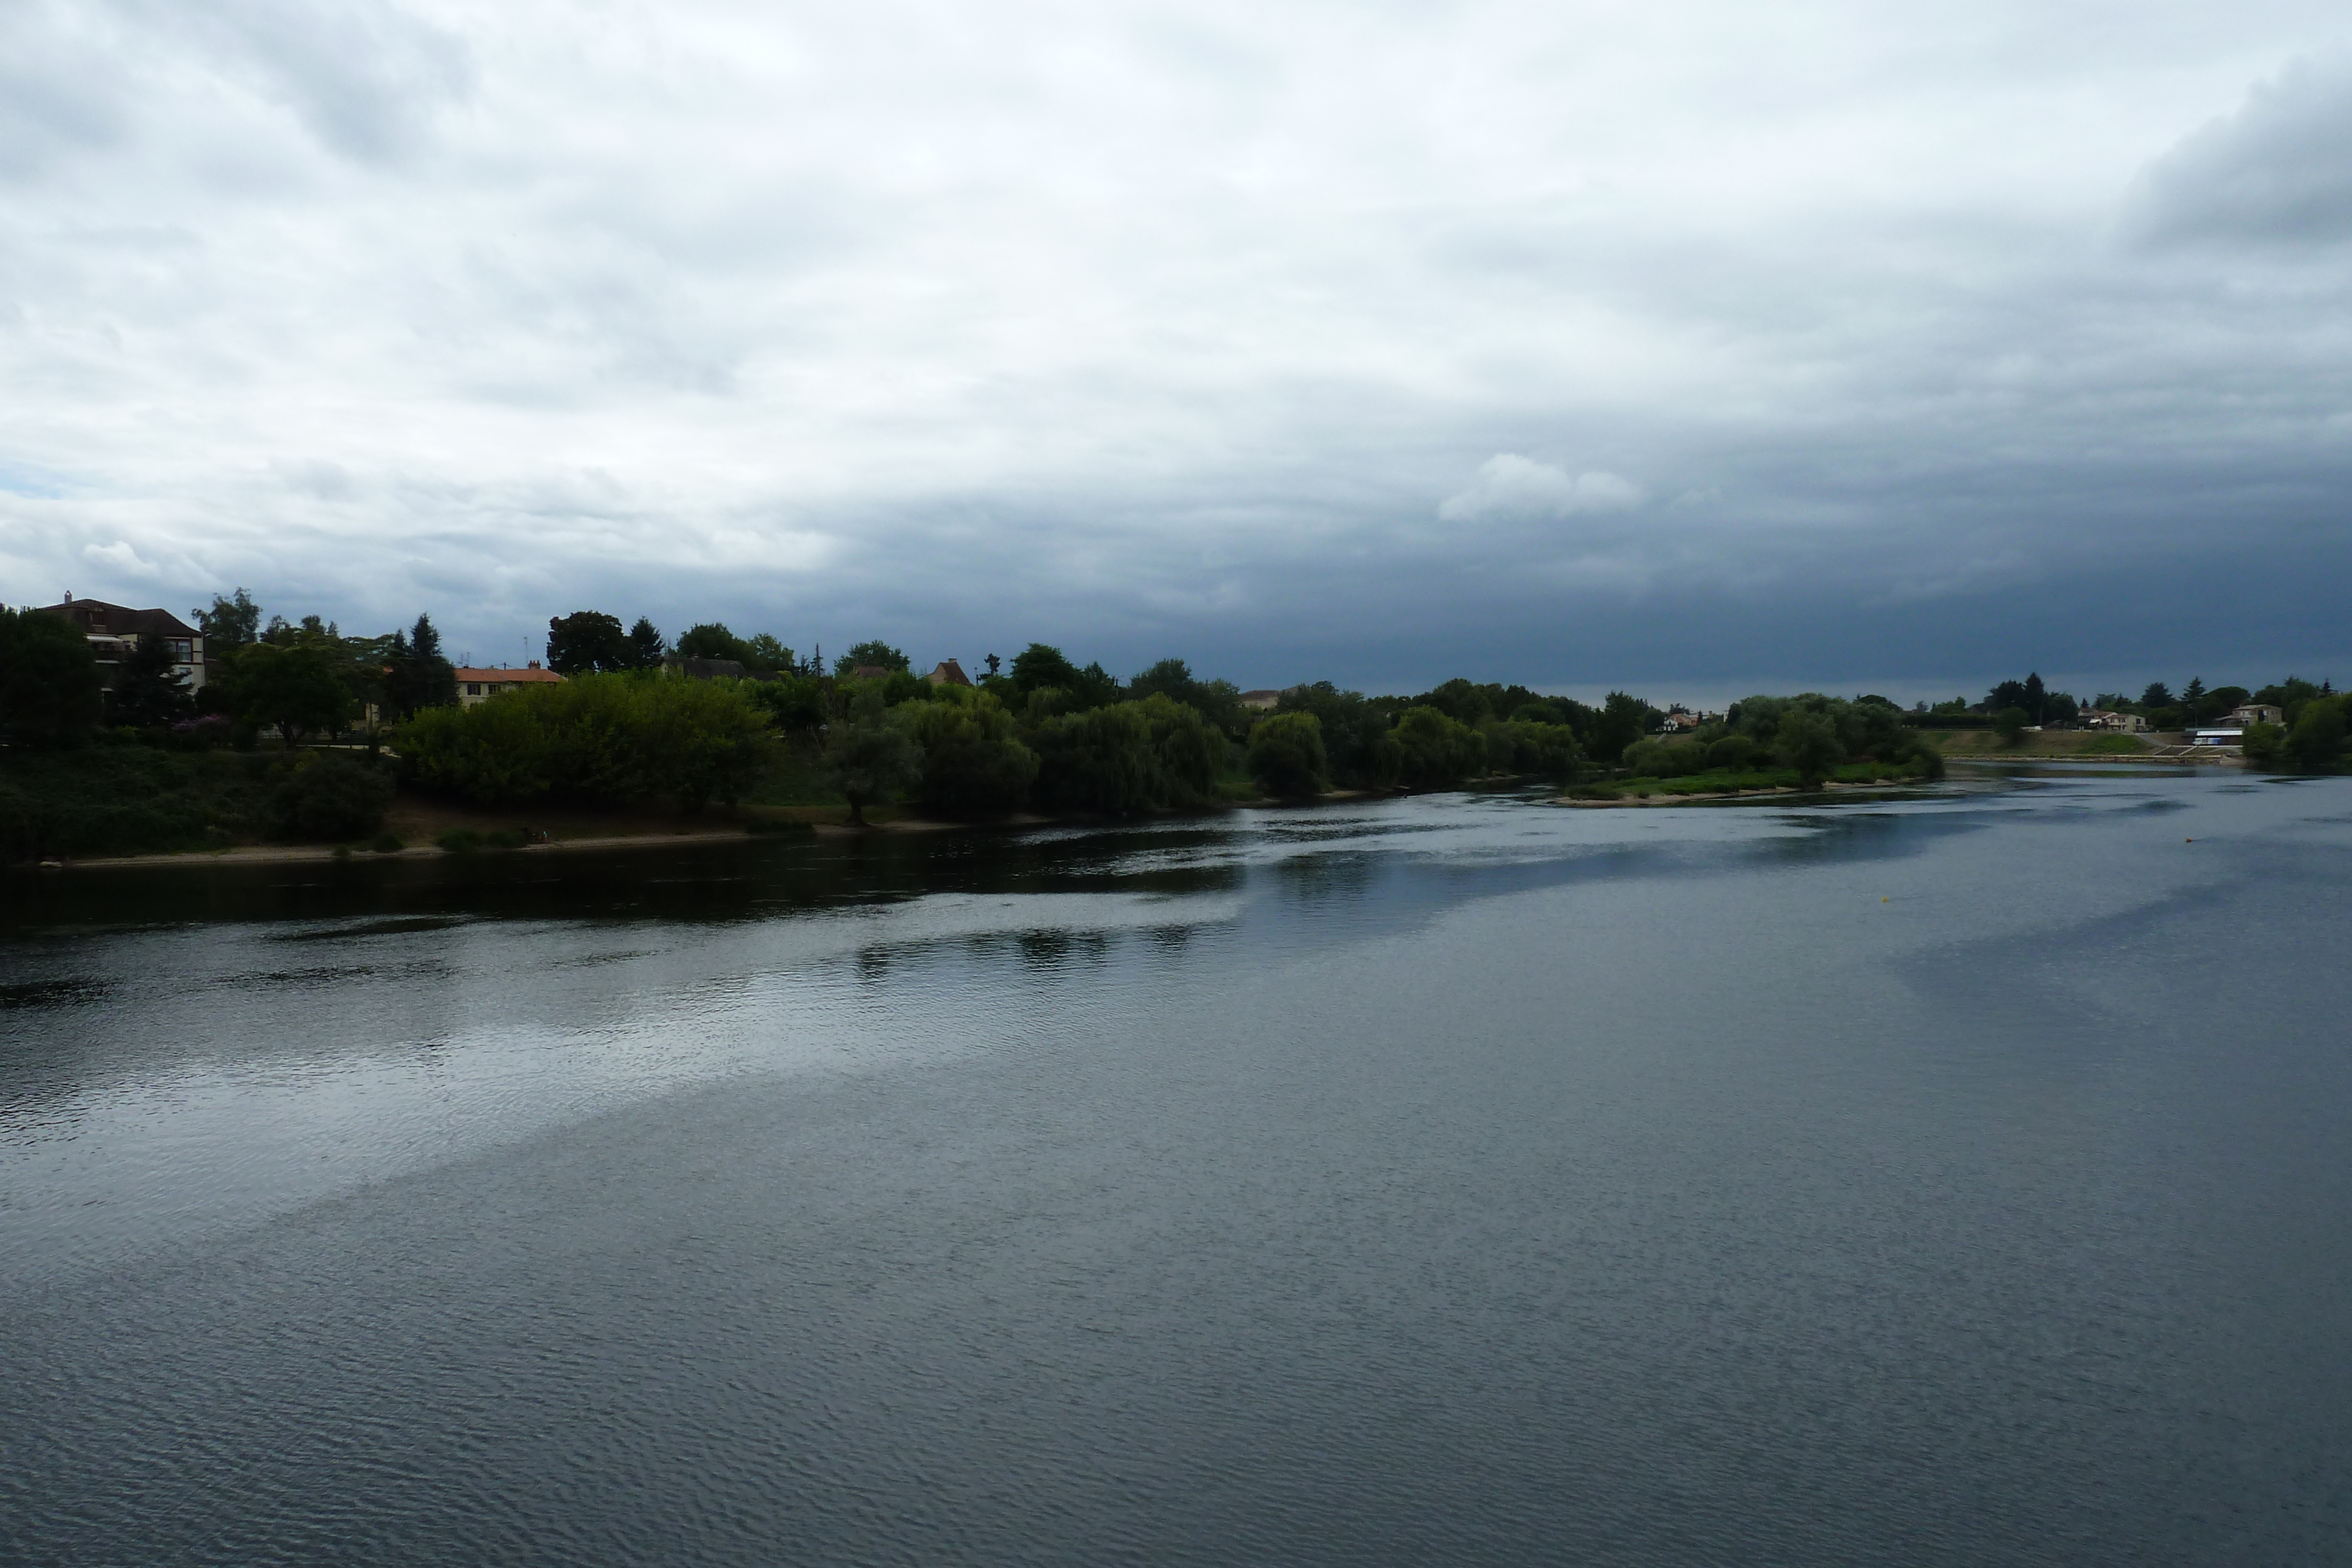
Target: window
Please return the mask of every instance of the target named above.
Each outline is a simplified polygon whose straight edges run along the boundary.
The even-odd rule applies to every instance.
[[[467,683],[467,695],[476,696],[482,695],[482,684],[478,682]]]

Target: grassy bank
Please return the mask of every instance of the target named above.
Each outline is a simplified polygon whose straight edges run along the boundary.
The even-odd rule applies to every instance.
[[[1935,732],[1933,739],[1948,757],[2130,757],[2142,755],[2150,749],[2147,737],[2129,734],[2081,730],[2026,731],[2014,745],[2004,742],[1997,732],[1990,730],[1950,730]]]

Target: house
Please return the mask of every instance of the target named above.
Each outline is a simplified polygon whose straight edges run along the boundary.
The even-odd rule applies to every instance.
[[[940,663],[926,678],[930,685],[936,687],[949,685],[971,687],[973,684],[961,669],[957,660],[950,659]]]
[[[503,692],[530,685],[558,683],[564,678],[553,671],[543,668],[538,661],[531,661],[525,669],[458,667],[454,670],[460,706],[470,707]]]
[[[2256,723],[2263,723],[2274,726],[2284,726],[2285,718],[2283,709],[2276,706],[2258,704],[2246,704],[2234,708],[2223,722],[2228,725],[2241,727]]]
[[[68,593],[60,604],[37,607],[80,628],[90,644],[103,680],[110,685],[121,660],[150,639],[162,639],[170,645],[175,668],[191,694],[206,685],[207,667],[202,633],[163,609],[134,609],[91,600],[76,600]]]
[[[1662,733],[1678,733],[1698,728],[1703,721],[1697,716],[1680,709],[1666,714],[1659,727]]]
[[[862,664],[853,667],[848,674],[848,679],[855,681],[886,680],[896,673],[888,667],[868,664]]]
[[[2093,709],[2083,712],[2077,716],[2084,728],[2127,733],[2145,733],[2150,728],[2149,722],[2144,716],[2106,710]]]
[[[1263,711],[1274,710],[1278,705],[1281,694],[1278,690],[1260,689],[1242,693],[1238,699],[1239,705],[1245,708]]]

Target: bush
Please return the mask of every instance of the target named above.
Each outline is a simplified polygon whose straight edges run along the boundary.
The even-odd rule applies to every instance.
[[[503,694],[471,707],[424,709],[395,731],[394,745],[417,782],[488,803],[515,802],[551,794],[625,804],[665,797],[694,811],[714,799],[731,805],[756,777],[774,743],[766,732],[765,714],[733,683],[664,679],[644,674],[593,674]]]
[[[1791,708],[1780,714],[1775,733],[1774,747],[1784,765],[1796,771],[1807,787],[1819,786],[1845,758],[1845,749],[1832,716],[1808,708]]]
[[[1251,731],[1246,763],[1251,775],[1267,794],[1281,799],[1304,799],[1321,793],[1327,787],[1328,763],[1319,722],[1312,712],[1282,713],[1258,722]]]
[[[1994,727],[2003,745],[2012,747],[2018,745],[2021,740],[2029,721],[2029,716],[2021,707],[2008,707],[1994,715]]]
[[[378,831],[394,794],[394,783],[382,768],[345,757],[315,754],[303,758],[270,797],[271,827],[279,837],[308,841],[334,841],[362,838]]]
[[[2242,752],[2247,760],[2267,766],[2277,763],[2284,752],[2288,733],[2284,727],[2262,721],[2257,721],[2245,726],[2242,739]]]
[[[1710,748],[1693,742],[1669,741],[1654,737],[1640,740],[1626,748],[1622,763],[1633,775],[1658,779],[1684,777],[1706,771],[1710,765]]]
[[[395,833],[385,831],[377,834],[370,842],[369,849],[379,853],[390,853],[401,852],[404,847],[404,841]]]

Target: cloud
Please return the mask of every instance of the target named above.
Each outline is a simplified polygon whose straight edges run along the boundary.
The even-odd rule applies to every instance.
[[[2326,62],[2296,61],[2273,80],[2256,84],[2236,113],[2209,122],[2149,165],[2133,190],[2128,225],[2135,237],[2150,246],[2208,241],[2295,246],[2326,245],[2352,238],[2352,57]]]
[[[1482,464],[1471,486],[1442,502],[1437,511],[1441,519],[1451,522],[1561,519],[1580,514],[1625,511],[1641,504],[1644,492],[1628,480],[1605,471],[1588,471],[1572,476],[1563,469],[1506,452]]]
[[[142,580],[155,580],[163,575],[156,566],[142,558],[137,550],[126,541],[117,540],[105,545],[87,544],[80,552],[85,560],[110,570],[114,573]]]
[[[77,591],[194,604],[242,582],[270,608],[385,630],[428,609],[463,646],[506,649],[574,608],[772,630],[794,646],[868,637],[970,658],[1044,637],[1122,669],[1172,653],[1252,685],[1313,676],[1400,685],[1467,669],[1531,680],[1610,679],[1681,660],[1789,673],[2042,645],[2096,623],[2125,662],[2299,638],[2298,668],[2325,673],[2342,634],[2264,596],[2281,559],[2316,603],[2350,597],[2352,275],[2289,261],[2340,236],[2342,66],[2279,64],[2346,36],[2339,5],[2148,0],[2124,32],[2019,0],[1946,13],[1830,0],[1808,27],[1732,0],[1663,7],[1242,5],[1237,0],[1007,0],[982,12],[905,0],[848,7],[447,0],[14,0],[0,20],[0,599]],[[2131,561],[2134,607],[2194,581],[2205,612],[2084,619],[2051,603]],[[2161,245],[2114,245],[2119,204]]]

